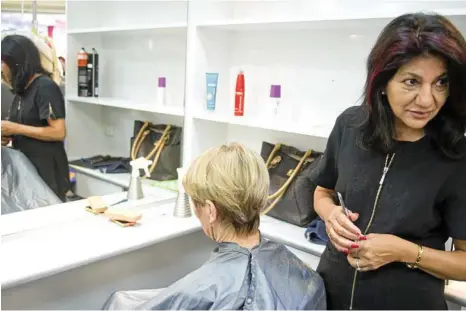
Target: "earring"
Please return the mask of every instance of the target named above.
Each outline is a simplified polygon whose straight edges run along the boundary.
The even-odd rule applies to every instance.
[[[386,95],[386,93],[383,89],[381,92],[381,95]]]

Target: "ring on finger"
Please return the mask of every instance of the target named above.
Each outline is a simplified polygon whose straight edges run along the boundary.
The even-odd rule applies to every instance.
[[[333,240],[331,233],[331,232],[330,228],[327,232],[327,234],[330,240]]]

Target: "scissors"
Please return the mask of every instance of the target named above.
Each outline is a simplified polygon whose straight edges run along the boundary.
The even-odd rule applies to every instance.
[[[343,197],[341,194],[342,193],[337,192],[338,197],[340,205],[341,206],[342,206],[347,217],[350,218],[350,211],[346,206],[344,202]]]
[[[120,200],[111,204],[109,204],[109,208],[111,206],[114,206],[128,201],[129,200],[125,198],[125,199]]]

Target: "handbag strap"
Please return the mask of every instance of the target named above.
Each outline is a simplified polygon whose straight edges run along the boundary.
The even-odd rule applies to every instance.
[[[269,155],[268,160],[267,158],[266,165],[267,169],[269,169],[271,163],[275,155],[281,148],[281,144],[275,144],[275,145],[273,149]]]
[[[144,156],[148,161],[155,155],[154,159],[149,170],[150,175],[155,168],[158,162],[161,153],[169,137],[169,133],[171,129],[171,125],[167,125],[165,129],[162,134],[161,138],[154,143],[154,148],[150,151],[148,155]],[[131,155],[132,160],[135,160],[143,141],[151,131],[146,129],[149,126],[149,122],[144,122],[135,139],[132,146]],[[145,176],[142,177],[145,178]]]
[[[131,151],[131,159],[134,160],[136,159],[138,151],[139,151],[140,147],[140,146],[145,138],[149,133],[150,131],[145,129],[147,128],[149,124],[148,122],[144,122],[134,140],[133,143]]]
[[[155,168],[157,164],[162,151],[165,146],[165,145],[168,140],[168,132],[169,131],[165,130],[164,134],[158,142],[157,145],[158,148],[155,156],[151,166],[149,169],[149,173],[152,174],[152,173]]]
[[[263,212],[262,214],[264,215],[271,211],[276,205],[283,196],[291,183],[296,177],[300,171],[304,163],[308,157],[312,154],[312,150],[309,150],[305,152],[305,153],[301,158],[295,169],[294,169],[292,173],[282,187],[279,189],[273,194],[268,197],[269,200],[274,200]],[[271,161],[269,156],[267,163]]]

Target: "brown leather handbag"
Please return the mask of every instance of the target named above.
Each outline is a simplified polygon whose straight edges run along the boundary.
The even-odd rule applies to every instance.
[[[177,170],[181,165],[181,146],[182,128],[173,125],[157,124],[153,124],[149,122],[135,121],[134,126],[134,135],[131,139],[131,153],[130,158],[133,160],[140,157],[144,157],[153,162],[149,169],[151,179],[159,181],[172,180],[177,179]]]
[[[261,155],[264,160],[268,169],[270,177],[270,185],[268,206],[264,209],[263,214],[276,218],[301,227],[309,225],[317,216],[313,203],[313,197],[316,186],[310,180],[310,174],[316,166],[318,161],[322,155],[322,153],[310,150],[303,152],[293,147],[285,145],[279,144],[274,145],[267,142],[263,142],[261,151]]]

